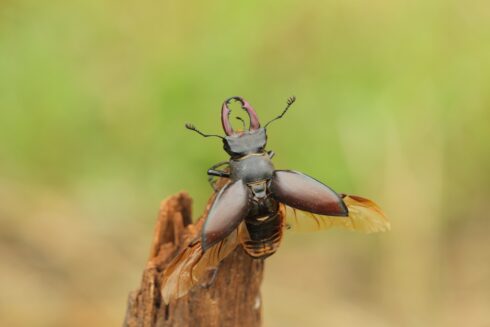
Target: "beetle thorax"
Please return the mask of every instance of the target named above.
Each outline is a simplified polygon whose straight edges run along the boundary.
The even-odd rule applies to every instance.
[[[266,153],[253,153],[255,154],[250,154],[238,159],[230,159],[231,176],[230,176],[232,180],[237,180],[241,179],[247,184],[251,184],[256,183],[262,181],[270,180],[274,171],[274,167],[269,157]]]
[[[267,138],[266,132],[264,128],[259,129],[254,131],[246,131],[241,134],[226,136],[223,141],[225,151],[231,156],[235,158],[244,156],[253,153],[259,153],[263,152],[266,144]]]

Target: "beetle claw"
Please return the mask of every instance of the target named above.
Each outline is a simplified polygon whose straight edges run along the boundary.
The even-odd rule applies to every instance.
[[[207,289],[207,288],[211,287],[214,283],[216,279],[218,271],[218,267],[214,267],[214,268],[209,269],[211,275],[209,280],[200,284],[200,287],[203,288]]]

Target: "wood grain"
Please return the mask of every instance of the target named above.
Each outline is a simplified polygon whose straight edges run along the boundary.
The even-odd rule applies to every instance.
[[[161,204],[147,266],[144,270],[140,288],[129,295],[126,317],[123,326],[128,327],[165,327],[169,326],[184,327],[188,326],[199,327],[224,327],[228,326],[245,327],[255,327],[261,325],[261,315],[262,305],[260,293],[260,285],[262,281],[264,264],[262,260],[255,260],[248,256],[240,246],[220,263],[214,282],[209,285],[198,286],[191,290],[189,294],[166,305],[162,300],[160,293],[162,274],[165,268],[169,263],[199,232],[204,219],[200,218],[196,224],[192,224],[192,217],[191,208],[192,200],[187,193],[181,192],[166,199]]]

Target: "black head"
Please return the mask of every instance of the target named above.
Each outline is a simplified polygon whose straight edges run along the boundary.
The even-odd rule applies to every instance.
[[[221,117],[222,125],[226,136],[223,140],[225,151],[231,156],[239,156],[251,153],[255,153],[264,151],[267,139],[266,130],[260,127],[260,123],[257,115],[255,111],[246,100],[241,97],[236,96],[226,99],[222,106]],[[249,117],[250,121],[248,130],[238,132],[233,129],[229,120],[231,111],[228,106],[232,100],[240,102],[242,109],[246,111]]]
[[[225,150],[231,157],[239,157],[251,153],[256,153],[263,152],[265,148],[267,140],[266,128],[269,124],[278,119],[282,118],[289,108],[295,101],[295,97],[290,97],[287,102],[287,106],[280,115],[271,120],[262,127],[261,126],[257,115],[255,111],[246,100],[239,96],[235,96],[225,100],[222,106],[221,115],[222,126],[226,135],[225,137],[214,134],[206,134],[197,129],[194,125],[188,123],[184,126],[189,129],[194,131],[205,137],[217,137],[223,140]],[[232,100],[235,101],[240,102],[242,109],[247,112],[250,121],[248,130],[240,131],[235,131],[231,125],[229,118],[231,111],[228,106]],[[245,124],[241,118],[239,118],[244,124],[244,130],[245,128]]]

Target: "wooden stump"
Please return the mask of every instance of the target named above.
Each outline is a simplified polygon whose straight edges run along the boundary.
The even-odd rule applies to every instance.
[[[162,202],[157,222],[149,259],[144,271],[140,288],[129,295],[127,311],[123,327],[164,327],[171,326],[182,327],[186,326],[201,327],[225,327],[229,326],[246,327],[255,327],[261,325],[261,306],[260,286],[263,275],[263,261],[253,259],[246,255],[240,246],[220,263],[215,280],[209,285],[196,286],[189,294],[166,305],[163,301],[160,293],[162,273],[173,258],[199,233],[204,219],[200,219],[194,226],[192,222],[191,204],[192,200],[187,193],[182,192],[170,197]]]

